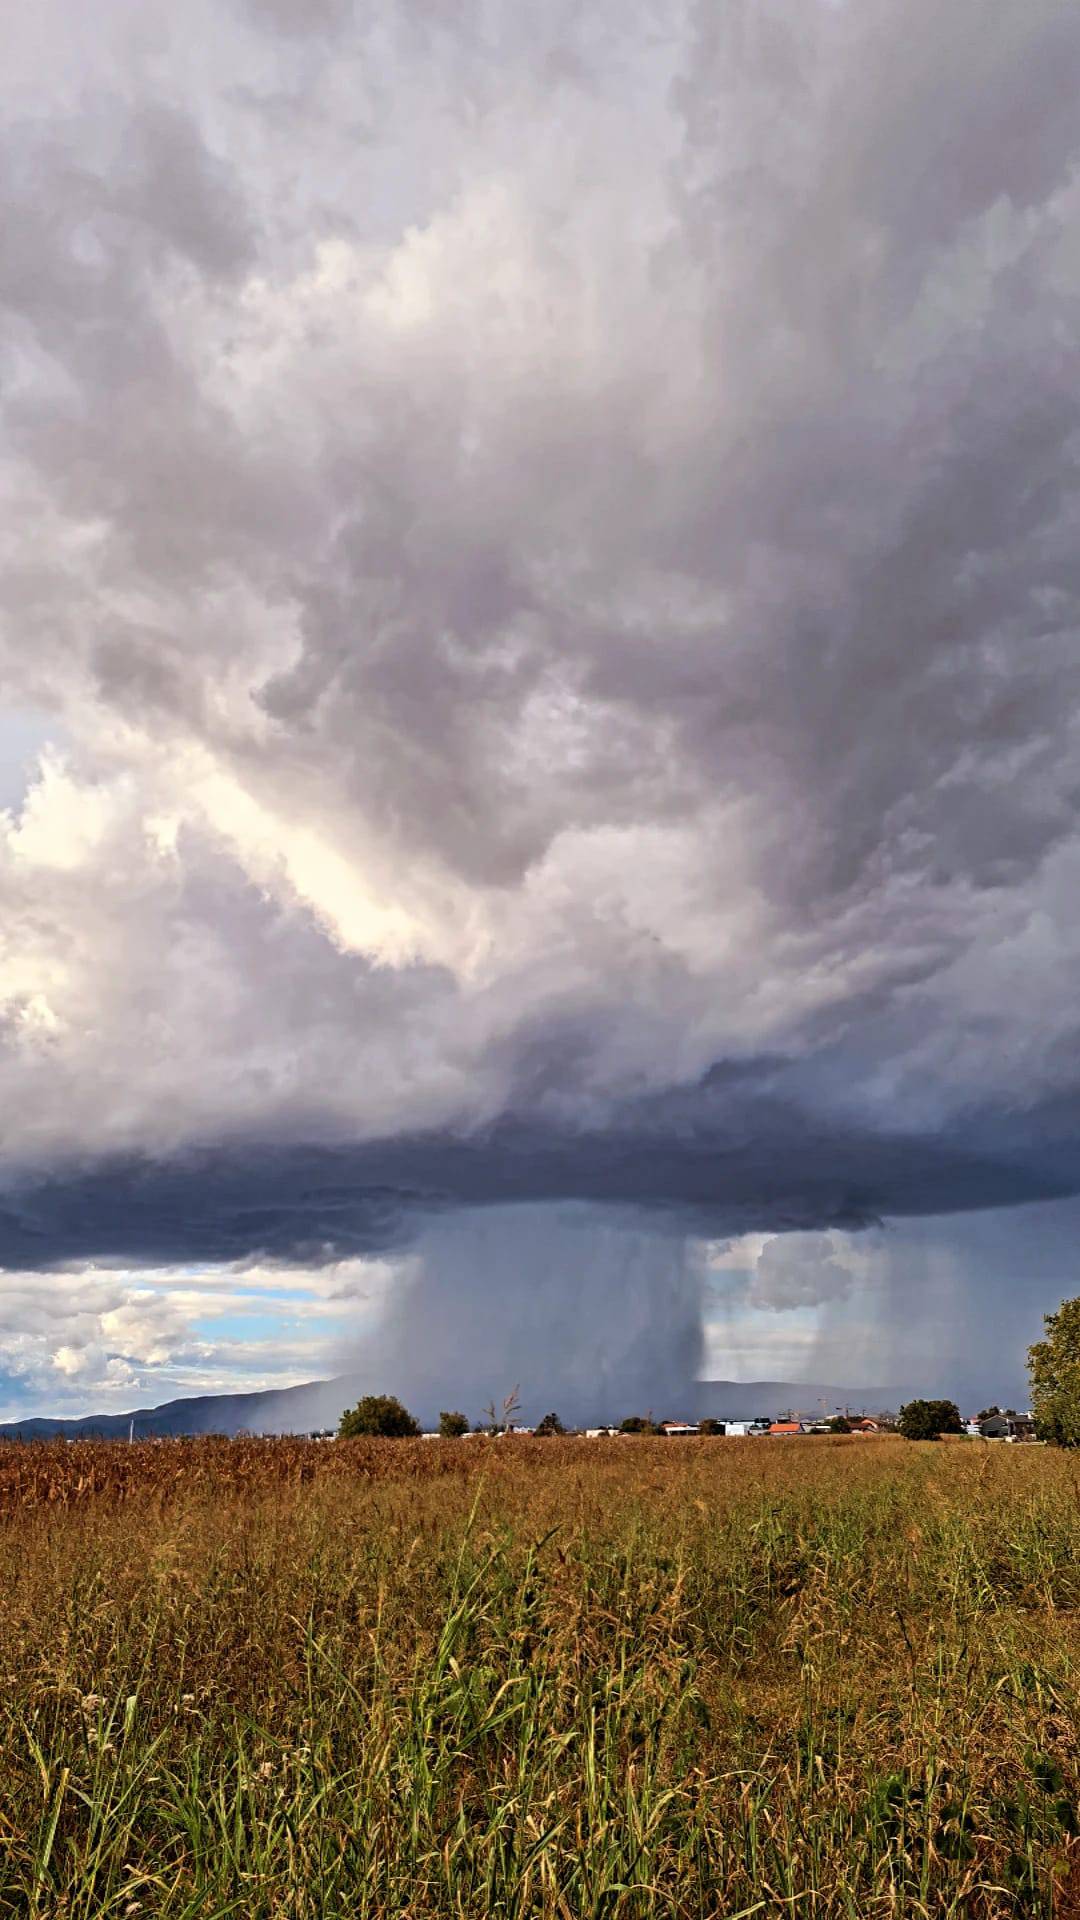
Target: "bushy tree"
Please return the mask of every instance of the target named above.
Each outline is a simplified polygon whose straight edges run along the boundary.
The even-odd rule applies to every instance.
[[[557,1413],[549,1412],[541,1420],[534,1429],[535,1434],[539,1436],[553,1436],[564,1435],[566,1430]]]
[[[830,1432],[837,1434],[850,1434],[852,1430],[850,1421],[843,1415],[838,1415],[829,1419],[827,1424]]]
[[[355,1407],[343,1412],[338,1431],[339,1438],[368,1437],[414,1437],[420,1434],[420,1427],[414,1418],[396,1397],[391,1395],[368,1395],[361,1398]]]
[[[647,1417],[635,1415],[626,1418],[621,1421],[619,1428],[620,1433],[629,1434],[654,1434],[657,1430],[655,1424]]]
[[[1063,1302],[1056,1313],[1044,1316],[1046,1338],[1029,1349],[1028,1364],[1031,1381],[1031,1399],[1038,1437],[1055,1445],[1072,1447],[1080,1445],[1080,1296]]]
[[[699,1431],[702,1436],[715,1436],[722,1435],[724,1431],[724,1425],[720,1420],[710,1417],[705,1417],[699,1421]]]
[[[452,1411],[442,1410],[439,1416],[439,1435],[444,1438],[460,1438],[469,1432],[469,1422],[466,1416],[459,1411]]]
[[[900,1433],[908,1440],[936,1440],[943,1434],[958,1434],[964,1430],[956,1403],[949,1400],[931,1400],[917,1399],[901,1407],[898,1424]]]

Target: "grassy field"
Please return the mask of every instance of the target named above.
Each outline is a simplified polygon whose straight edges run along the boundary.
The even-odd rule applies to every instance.
[[[1080,1461],[1041,1449],[855,1441],[521,1441],[180,1443],[0,1448],[0,1914],[84,1920],[141,1915],[337,1920],[379,1916],[734,1916],[1080,1915],[1078,1808],[1080,1649]]]

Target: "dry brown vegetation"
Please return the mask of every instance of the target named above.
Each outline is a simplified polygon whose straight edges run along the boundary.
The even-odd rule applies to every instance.
[[[477,1440],[463,1446],[365,1439],[329,1444],[285,1437],[274,1440],[175,1439],[127,1444],[95,1441],[37,1444],[0,1444],[0,1516],[34,1506],[69,1506],[94,1500],[175,1500],[204,1487],[225,1498],[248,1493],[265,1494],[284,1487],[337,1480],[466,1477],[483,1462],[490,1465],[492,1454]],[[589,1459],[593,1442],[577,1443]]]
[[[86,1920],[107,1914],[333,1920],[338,1916],[728,1916],[1041,1915],[1080,1920],[1077,1703],[1080,1668],[1080,1464],[1045,1450],[854,1441],[514,1441],[498,1442],[176,1442],[0,1448],[1,1913]]]

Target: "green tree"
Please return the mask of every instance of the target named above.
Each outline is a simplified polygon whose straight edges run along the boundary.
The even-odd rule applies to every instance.
[[[338,1438],[375,1436],[382,1437],[414,1437],[420,1434],[420,1427],[414,1418],[396,1397],[391,1395],[368,1395],[361,1398],[355,1407],[343,1412],[338,1431]]]
[[[830,1432],[837,1434],[850,1434],[852,1430],[850,1421],[843,1415],[837,1415],[829,1419],[827,1424]]]
[[[626,1434],[656,1434],[657,1428],[650,1418],[634,1415],[621,1420],[618,1432]]]
[[[699,1433],[704,1436],[718,1436],[724,1433],[724,1424],[720,1420],[710,1417],[700,1419],[699,1426]]]
[[[564,1435],[566,1430],[557,1413],[549,1412],[543,1417],[534,1430],[536,1436],[553,1436]]]
[[[956,1403],[949,1400],[931,1400],[917,1399],[901,1407],[898,1424],[900,1433],[908,1440],[936,1440],[944,1433],[957,1434],[964,1430]]]
[[[469,1432],[469,1422],[466,1416],[459,1411],[452,1411],[442,1410],[439,1416],[439,1435],[444,1438],[460,1438]]]
[[[1044,1316],[1046,1338],[1030,1347],[1028,1357],[1032,1405],[1038,1437],[1058,1446],[1074,1447],[1080,1445],[1080,1296],[1063,1302],[1056,1313]]]

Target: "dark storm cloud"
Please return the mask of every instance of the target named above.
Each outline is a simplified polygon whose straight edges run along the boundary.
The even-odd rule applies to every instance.
[[[741,1074],[739,1086],[711,1084],[615,1113],[602,1131],[568,1132],[540,1122],[504,1119],[468,1138],[423,1134],[361,1147],[301,1146],[266,1140],[191,1150],[171,1161],[121,1161],[59,1171],[44,1182],[26,1182],[0,1195],[0,1265],[25,1271],[98,1255],[152,1267],[188,1261],[231,1262],[253,1256],[314,1265],[403,1246],[431,1219],[447,1211],[575,1201],[650,1216],[661,1231],[665,1217],[705,1237],[818,1228],[860,1229],[896,1217],[1015,1205],[1080,1192],[1075,1113],[1037,1118],[1024,1130],[1006,1115],[983,1117],[977,1145],[965,1134],[928,1138],[823,1127],[773,1094],[760,1096]]]
[[[248,2],[225,11],[105,8],[84,91],[57,49],[34,52],[35,112],[9,124],[0,288],[10,319],[3,477],[10,499],[2,669],[21,706],[61,713],[69,748],[3,829],[0,1091],[7,1119],[0,1260],[25,1265],[120,1253],[144,1260],[311,1258],[399,1243],[427,1210],[566,1199],[671,1210],[705,1233],[833,1225],[1039,1199],[1076,1190],[1080,941],[1078,516],[1080,16],[1056,5],[782,4],[457,10]]]

